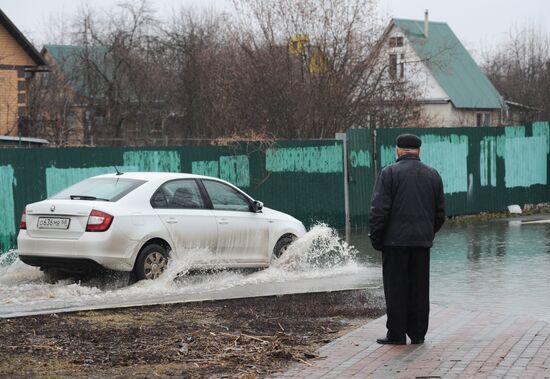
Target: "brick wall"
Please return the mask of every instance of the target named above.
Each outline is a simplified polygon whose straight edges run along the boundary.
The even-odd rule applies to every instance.
[[[16,70],[0,70],[0,135],[17,135],[18,107],[18,94],[19,92],[17,88],[18,79]]]
[[[25,66],[34,66],[35,64],[25,51],[2,25],[0,25],[0,135],[18,135],[18,114],[24,110],[26,102],[27,83],[25,79],[24,70]]]
[[[34,66],[35,64],[31,58],[27,54],[24,50],[10,34],[1,24],[0,27],[0,65],[11,65],[30,66]]]

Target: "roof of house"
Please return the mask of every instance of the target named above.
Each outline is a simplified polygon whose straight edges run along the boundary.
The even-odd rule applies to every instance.
[[[470,108],[495,109],[504,107],[499,93],[468,52],[447,24],[442,22],[429,22],[428,37],[424,36],[424,21],[401,19],[393,19],[392,23],[402,31],[421,60],[425,61],[427,66],[438,83],[448,95],[455,108]]]
[[[0,24],[2,24],[10,34],[24,50],[37,66],[41,66],[46,65],[46,62],[37,50],[7,16],[0,8]]]
[[[10,147],[14,145],[21,145],[25,146],[36,145],[45,145],[49,144],[49,141],[44,139],[27,137],[4,136],[0,136],[0,145],[10,145]]]
[[[44,45],[43,49],[43,53],[47,52],[54,59],[56,64],[62,72],[66,81],[77,94],[83,96],[90,96],[90,91],[85,80],[84,70],[86,69],[86,65],[90,64],[94,70],[99,70],[103,75],[110,76],[107,63],[108,50],[105,46],[89,45],[84,46],[78,45]]]

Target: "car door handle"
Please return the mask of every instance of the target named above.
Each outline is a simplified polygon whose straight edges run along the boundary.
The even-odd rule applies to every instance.
[[[165,221],[167,222],[165,223],[172,224],[178,223],[178,220],[173,218],[171,218]]]
[[[230,222],[225,219],[221,219],[217,221],[219,222],[218,223],[222,225],[228,224]]]

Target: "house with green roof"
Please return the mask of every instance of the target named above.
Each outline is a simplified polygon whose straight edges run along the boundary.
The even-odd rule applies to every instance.
[[[493,126],[501,124],[506,105],[499,93],[451,29],[447,23],[429,21],[427,11],[425,20],[392,19],[385,31],[381,41],[384,45],[382,52],[387,57],[382,57],[382,62],[387,62],[387,80],[412,80],[418,90],[419,101],[426,119],[430,121],[428,126]]]
[[[108,49],[104,46],[90,45],[43,45],[42,54],[53,66],[57,67],[70,88],[77,96],[88,97],[100,95],[101,89],[92,87],[93,82],[89,80],[90,76],[97,75],[111,79],[112,73],[109,67],[108,59],[109,55]]]
[[[110,70],[109,53],[107,47],[92,45],[44,45],[41,53],[51,68],[51,72],[44,74],[43,79],[43,87],[46,100],[45,104],[51,104],[49,109],[44,110],[45,118],[44,122],[51,123],[51,129],[59,131],[63,135],[56,144],[69,145],[80,145],[85,144],[85,126],[89,126],[98,116],[98,112],[105,97],[105,82],[111,80],[112,70]]]

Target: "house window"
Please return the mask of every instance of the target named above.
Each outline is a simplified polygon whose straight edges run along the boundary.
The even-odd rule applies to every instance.
[[[405,68],[404,64],[405,58],[405,54],[401,54],[400,57],[399,67],[400,69],[400,75],[399,75],[402,80],[404,77],[404,72]]]
[[[391,79],[395,80],[397,77],[397,55],[395,54],[390,54],[389,59],[389,75]]]
[[[491,124],[491,113],[476,113],[476,126],[490,126]]]
[[[483,114],[481,113],[477,113],[476,116],[476,126],[482,126],[483,118]]]
[[[403,37],[390,37],[389,40],[389,47],[402,47],[403,45]]]

